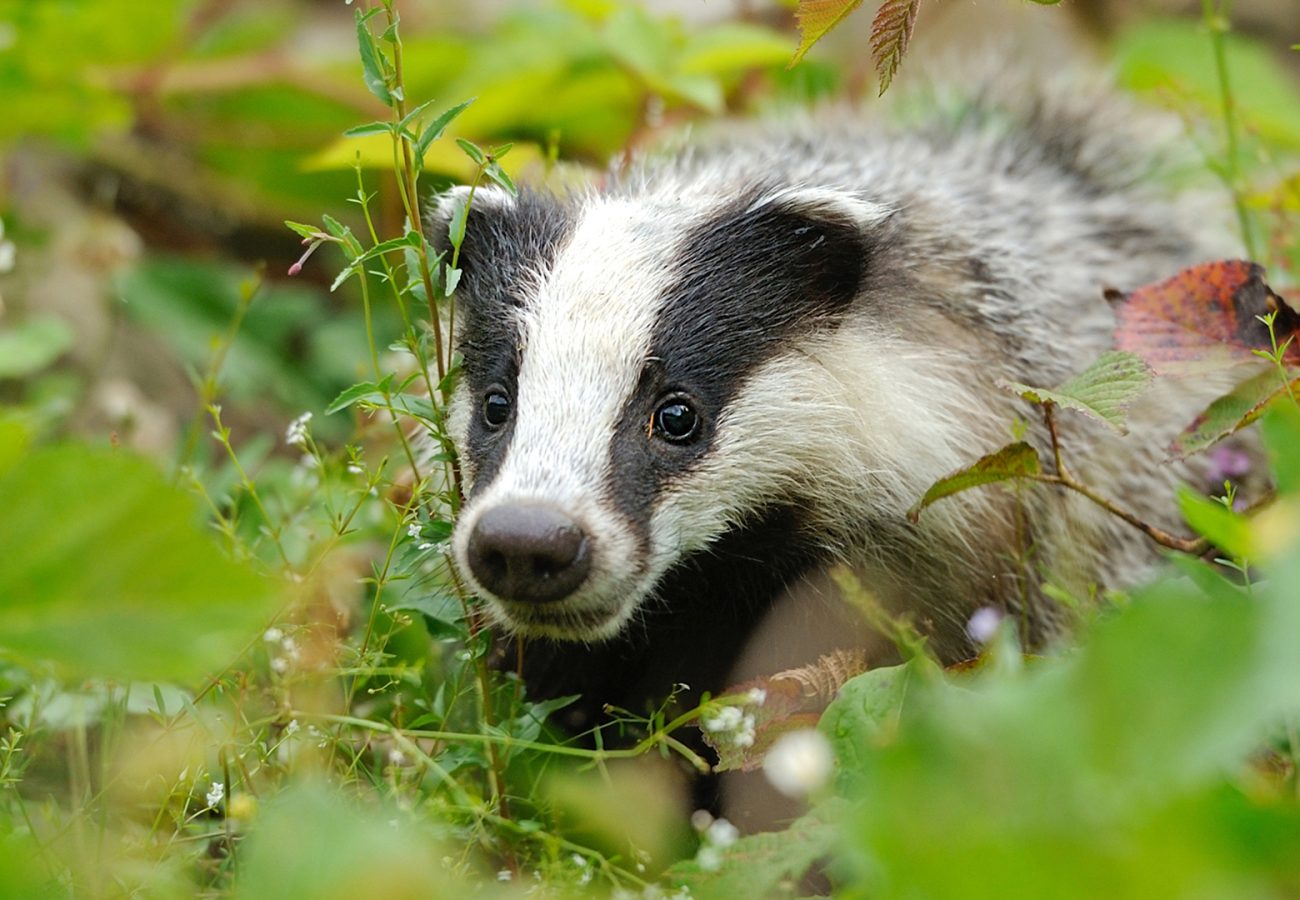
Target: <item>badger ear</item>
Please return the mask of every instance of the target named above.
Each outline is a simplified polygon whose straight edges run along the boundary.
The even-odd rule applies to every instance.
[[[457,222],[462,236],[468,233],[466,207],[469,206],[468,216],[477,221],[494,213],[508,210],[515,203],[515,198],[504,190],[495,186],[483,186],[473,189],[471,203],[471,186],[459,184],[436,196],[431,209],[426,216],[426,235],[436,252],[452,253],[453,247],[451,232],[453,224]]]
[[[880,228],[893,214],[893,210],[847,190],[820,187],[788,187],[763,192],[728,224],[732,241],[760,249],[772,262],[767,264],[760,259],[747,264],[761,272],[776,264],[780,268],[771,276],[774,281],[788,280],[809,309],[838,309],[854,301],[866,277]]]
[[[747,212],[755,213],[765,209],[775,209],[829,225],[850,228],[863,233],[885,222],[895,211],[891,208],[871,201],[851,192],[835,188],[813,187],[788,187],[765,193],[750,205]]]

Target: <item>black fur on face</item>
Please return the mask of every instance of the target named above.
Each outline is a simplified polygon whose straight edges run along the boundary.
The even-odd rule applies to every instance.
[[[480,412],[486,394],[497,387],[513,400],[522,352],[520,311],[526,306],[529,292],[553,265],[556,256],[574,225],[573,210],[553,196],[523,190],[513,200],[496,193],[482,195],[471,205],[457,266],[463,271],[456,293],[455,344],[463,359],[461,376],[473,409],[462,454],[477,487],[489,483],[513,434],[514,414],[499,428],[489,428]],[[432,221],[430,239],[434,249],[445,253],[444,262],[450,265],[449,211]]]
[[[824,209],[806,210],[795,201],[763,200],[759,192],[733,202],[683,235],[673,264],[679,274],[667,291],[635,395],[629,398],[611,442],[610,495],[627,518],[645,530],[655,498],[666,482],[683,475],[709,452],[719,415],[742,388],[747,376],[795,339],[837,326],[860,290],[870,261],[872,242],[859,223]],[[656,437],[649,419],[663,398],[676,394],[689,398],[700,420],[697,434],[689,443],[673,444]]]

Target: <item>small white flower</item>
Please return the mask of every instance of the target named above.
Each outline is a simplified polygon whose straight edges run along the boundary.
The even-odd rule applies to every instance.
[[[408,525],[407,532],[411,538],[419,538],[421,534],[421,527],[418,522],[414,522]]]
[[[513,878],[513,873],[508,869],[502,869],[497,872],[497,880],[503,882],[510,882]]]
[[[724,706],[713,716],[704,719],[702,724],[706,730],[716,732],[733,731],[740,725],[743,719],[743,713],[739,707],[729,706]]]
[[[387,759],[390,765],[397,767],[401,767],[407,765],[407,759],[404,753],[399,748],[391,748],[387,755]]]
[[[754,705],[759,706],[764,705],[767,695],[766,689],[756,687],[750,690],[747,696],[748,702]]]
[[[352,463],[346,466],[346,471],[351,474],[358,475],[364,473],[364,468],[358,464]]]
[[[751,714],[745,714],[733,737],[733,741],[736,746],[743,747],[749,747],[753,745],[755,740],[755,717]]]
[[[279,642],[284,636],[282,631],[279,627],[272,626],[265,631],[263,637],[264,641],[272,643]]]
[[[286,657],[292,661],[297,661],[300,657],[300,650],[295,640],[291,637],[284,637],[281,642],[281,647]]]
[[[276,657],[270,661],[270,666],[275,673],[284,674],[288,669],[289,665],[287,660],[282,657]]]
[[[707,809],[697,809],[690,815],[690,824],[698,833],[705,833],[714,820],[712,815]]]
[[[16,248],[14,244],[7,240],[0,240],[0,274],[6,273],[12,271],[15,266],[16,260]]]
[[[974,613],[968,621],[966,628],[968,636],[978,644],[987,644],[994,638],[1004,617],[1004,613],[998,609],[986,606],[981,608]]]
[[[580,854],[574,853],[571,856],[571,861],[577,866],[581,868],[585,868],[589,866],[589,861]]]
[[[727,848],[736,842],[740,836],[737,827],[724,818],[718,818],[711,823],[704,834],[705,840],[712,845],[719,848]]]
[[[223,801],[225,794],[225,786],[223,782],[212,782],[210,789],[205,796],[205,800],[209,808],[215,808]]]
[[[286,444],[293,446],[305,447],[308,439],[308,425],[314,415],[309,411],[299,416],[291,422],[286,431],[285,440]]]
[[[421,551],[425,551],[433,548],[434,544],[430,542],[421,542],[416,548]]]
[[[286,735],[291,736],[295,734],[299,731],[300,727],[299,723],[297,719],[292,719],[286,727],[285,731]]]
[[[826,783],[833,769],[833,755],[828,741],[821,733],[813,729],[801,729],[784,734],[774,742],[763,761],[763,771],[770,783],[780,792],[790,797],[801,798],[816,790]]]
[[[715,871],[721,866],[722,854],[716,847],[705,845],[698,850],[696,857],[696,862],[703,871]]]

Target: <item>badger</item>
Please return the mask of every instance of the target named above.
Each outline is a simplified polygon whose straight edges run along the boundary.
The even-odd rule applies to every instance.
[[[1104,95],[1010,101],[980,96],[905,122],[832,114],[707,130],[669,153],[651,154],[593,188],[561,194],[476,189],[459,258],[456,341],[464,363],[448,419],[464,472],[466,502],[453,535],[454,561],[502,630],[525,638],[524,676],[538,696],[581,694],[570,724],[587,725],[607,704],[632,709],[685,684],[695,693],[724,687],[748,641],[770,610],[842,564],[888,609],[908,617],[944,660],[958,660],[975,652],[965,624],[983,606],[1015,614],[1028,641],[1044,641],[1063,620],[1049,596],[1086,594],[1136,579],[1157,557],[1147,537],[1080,498],[1040,485],[972,491],[935,505],[914,525],[906,513],[934,481],[1011,441],[1016,422],[1041,449],[1048,445],[1040,420],[1000,380],[1050,387],[1081,371],[1112,345],[1114,324],[1102,287],[1133,289],[1209,256],[1198,218],[1154,186],[1134,131]],[[1164,445],[1204,399],[1163,385],[1134,407],[1127,437],[1078,418],[1060,423],[1075,470],[1142,516],[1168,527],[1179,470],[1162,462]],[[439,199],[433,223],[445,247],[449,220],[469,192],[459,187]],[[801,615],[819,620],[827,608],[814,601]]]

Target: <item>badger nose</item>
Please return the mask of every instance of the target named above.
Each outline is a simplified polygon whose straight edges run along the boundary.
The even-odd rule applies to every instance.
[[[568,596],[585,580],[590,568],[589,541],[580,526],[563,512],[544,505],[519,504],[496,506],[480,516],[469,537],[467,555],[470,569],[482,586],[500,598],[522,602],[540,603],[558,601]]]

